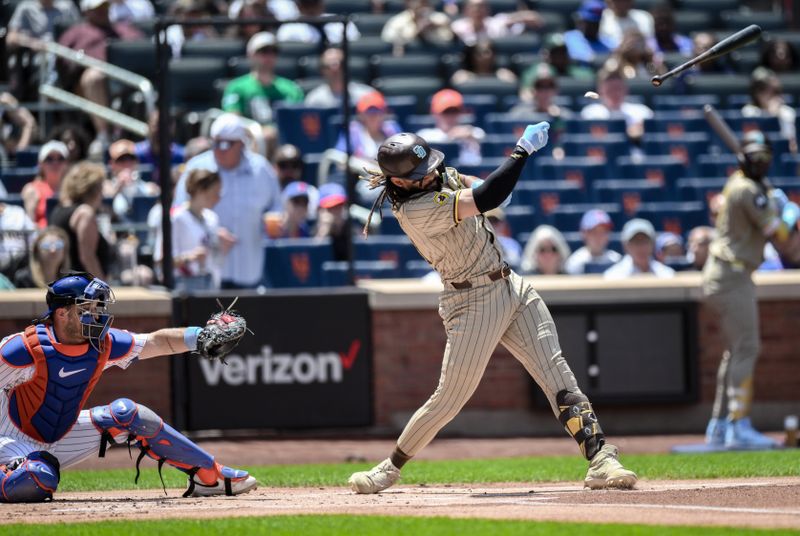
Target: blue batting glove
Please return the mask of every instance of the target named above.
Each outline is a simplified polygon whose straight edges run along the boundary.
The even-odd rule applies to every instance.
[[[778,188],[775,188],[770,190],[768,195],[775,203],[778,212],[780,213],[789,201],[788,197],[783,190]]]
[[[472,180],[471,188],[474,189],[478,187],[485,182],[484,179],[476,178]],[[509,196],[500,204],[499,208],[504,208],[508,206],[511,202],[513,194],[509,194]]]
[[[541,149],[547,144],[548,138],[548,130],[550,126],[548,122],[541,122],[534,125],[528,125],[525,130],[522,136],[518,141],[517,144],[525,150],[529,155]]]
[[[796,203],[789,201],[785,205],[782,210],[781,216],[783,221],[788,227],[790,231],[796,228],[797,223],[800,218],[800,206]]]

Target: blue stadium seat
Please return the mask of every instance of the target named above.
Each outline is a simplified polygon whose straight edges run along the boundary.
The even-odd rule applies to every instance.
[[[501,164],[507,159],[504,157],[483,157],[480,164],[466,165],[459,165],[458,168],[459,172],[463,174],[475,176],[484,179]]]
[[[0,202],[10,205],[18,206],[24,209],[24,203],[21,195],[17,194],[9,194],[9,195],[1,199]]]
[[[710,132],[710,128],[702,113],[697,109],[682,111],[656,111],[652,119],[646,119],[644,123],[645,137],[655,133],[668,135],[675,138],[682,138],[686,133],[697,132],[706,133]]]
[[[619,157],[617,160],[617,167],[622,178],[639,179],[645,179],[668,188],[673,188],[678,178],[686,176],[686,168],[681,160],[673,156],[668,155],[664,156],[654,156],[648,155],[641,159],[635,159],[631,157]]]
[[[720,98],[716,95],[710,94],[682,95],[671,93],[670,94],[654,95],[652,99],[654,109],[656,112],[665,111],[679,111],[683,110],[692,113],[694,113],[702,109],[705,104],[710,104],[718,108],[720,105]]]
[[[760,130],[763,132],[776,132],[780,131],[780,125],[777,117],[772,116],[752,117],[745,117],[738,111],[720,111],[720,114],[734,132],[746,132],[750,130]]]
[[[442,142],[430,143],[430,146],[442,152],[445,156],[445,165],[456,165],[460,154],[460,144],[455,141],[448,141],[446,142]]]
[[[524,117],[514,116],[504,113],[488,113],[485,119],[487,133],[494,134],[512,135],[519,139],[527,125],[541,121],[545,121],[549,120],[549,116],[545,114],[534,114]]]
[[[520,240],[520,236],[524,234],[529,233],[537,226],[542,223],[542,218],[540,213],[535,210],[533,206],[509,206],[504,209],[506,222],[511,229],[514,237]]]
[[[697,157],[707,151],[710,143],[710,138],[708,134],[699,132],[686,132],[676,137],[668,133],[648,133],[644,135],[642,147],[645,153],[649,155],[669,155],[678,159],[686,168],[688,173],[695,173],[700,170],[696,169]]]
[[[686,201],[682,202],[642,203],[638,208],[633,216],[649,220],[658,231],[669,231],[683,236],[696,226],[708,224],[708,211],[706,203],[698,201]]]
[[[588,134],[600,138],[604,138],[609,134],[626,134],[626,125],[625,120],[621,118],[617,119],[599,120],[588,120],[580,118],[574,118],[566,121],[566,131],[572,134]]]
[[[800,156],[793,154],[783,153],[785,154],[780,154],[779,163],[780,161],[780,172],[774,175],[786,175],[795,177],[795,181],[798,181],[797,177],[800,176]]]
[[[339,109],[335,107],[325,108],[312,108],[299,104],[276,104],[275,109],[276,122],[281,143],[290,143],[300,147],[304,153],[320,153],[334,146],[337,140],[337,132],[331,126],[333,116],[338,113]]]
[[[407,95],[398,95],[394,96],[386,96],[386,101],[390,112],[394,114],[398,122],[405,128],[406,121],[409,116],[416,113],[417,105],[417,100],[415,96]]]
[[[714,177],[710,178],[684,178],[677,181],[677,188],[678,198],[683,201],[699,201],[706,202],[715,195],[721,192],[727,180],[727,177]]]
[[[396,262],[388,261],[374,261],[356,260],[353,267],[355,279],[377,279],[396,278],[403,277],[401,271]],[[324,261],[321,266],[322,276],[322,284],[325,286],[345,286],[349,285],[349,264],[345,261]]]
[[[406,261],[413,260],[420,260],[421,256],[408,238],[404,235],[400,236],[372,235],[366,238],[358,237],[354,238],[354,254],[356,260],[388,261],[396,263],[397,266],[403,266]]]
[[[579,230],[580,221],[584,213],[591,209],[597,208],[606,211],[611,218],[615,228],[620,228],[626,220],[620,204],[616,203],[582,203],[578,204],[567,204],[556,207],[548,216],[546,222],[552,225],[562,232],[575,232]]]
[[[626,134],[609,134],[602,137],[596,137],[590,134],[570,134],[565,136],[562,141],[562,146],[567,157],[592,157],[605,158],[610,167],[606,172],[610,175],[617,171],[611,166],[616,162],[616,158],[620,156],[628,155],[630,151],[630,144]]]
[[[570,204],[586,202],[588,199],[582,186],[573,181],[520,181],[514,189],[512,200],[512,205],[533,207],[537,211],[544,215],[548,214],[561,204]]]
[[[381,212],[380,218],[377,218],[380,225],[380,235],[403,235],[404,233],[396,217],[392,212],[391,209],[385,208]]]
[[[702,154],[697,157],[697,168],[701,177],[727,177],[739,168],[738,162],[735,155],[728,153],[721,154]]]
[[[38,153],[41,148],[41,145],[29,145],[29,146],[16,152],[16,167],[34,167],[38,165]]]
[[[584,274],[602,274],[615,263],[608,262],[598,262],[592,261],[584,264]]]
[[[435,120],[433,115],[425,113],[426,114],[413,114],[408,116],[405,121],[404,126],[409,132],[416,132],[424,128],[431,128],[435,126]]]
[[[507,157],[513,150],[519,137],[513,134],[488,134],[481,143],[482,156],[486,157]]]
[[[298,287],[314,287],[323,285],[322,270],[323,263],[332,259],[333,251],[330,239],[300,238],[298,239],[281,239],[268,241],[264,247],[265,261],[265,267],[264,282],[266,286],[277,288]]]
[[[472,114],[475,118],[475,125],[483,127],[487,114],[497,112],[500,100],[496,95],[482,94],[469,94],[464,96],[464,108],[466,112]]]
[[[617,203],[621,205],[625,213],[631,215],[643,203],[668,201],[670,191],[658,184],[647,180],[613,179],[596,181],[592,184],[592,198],[596,201],[602,203]]]
[[[606,160],[602,158],[592,157],[574,157],[558,160],[554,158],[537,156],[533,161],[533,165],[528,164],[523,171],[523,177],[527,180],[569,180],[577,183],[590,192],[591,181],[608,178]]]
[[[154,196],[138,195],[133,198],[131,216],[132,221],[140,223],[146,223],[149,212],[159,199],[159,196]]]
[[[9,194],[20,193],[25,184],[31,181],[36,175],[39,169],[35,167],[8,167],[0,169],[0,180]]]
[[[428,262],[423,260],[415,261],[414,260],[406,262],[405,267],[405,277],[418,278],[422,277],[426,275],[434,269],[431,266]]]

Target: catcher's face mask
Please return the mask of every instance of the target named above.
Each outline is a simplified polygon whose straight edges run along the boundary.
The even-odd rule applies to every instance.
[[[109,311],[109,305],[115,303],[115,298],[112,289],[103,281],[95,277],[85,289],[82,297],[75,298],[81,325],[83,335],[88,338],[93,347],[98,351],[102,351],[102,343],[113,322],[113,316]]]

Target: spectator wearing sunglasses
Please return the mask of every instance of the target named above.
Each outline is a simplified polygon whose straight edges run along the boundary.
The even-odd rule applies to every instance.
[[[522,256],[521,269],[524,274],[543,275],[556,275],[565,273],[565,263],[570,254],[570,249],[562,233],[550,225],[540,225],[534,230],[525,246]]]
[[[126,221],[131,219],[134,197],[139,196],[151,196],[158,195],[159,189],[156,184],[142,179],[139,169],[140,162],[137,156],[134,142],[126,139],[122,139],[113,143],[109,149],[109,165],[111,173],[110,180],[104,184],[104,196],[113,198],[112,207],[114,214],[122,220]]]
[[[173,208],[188,201],[186,182],[189,173],[194,169],[206,169],[218,172],[222,181],[221,199],[214,209],[219,218],[218,237],[224,242],[232,242],[231,250],[225,258],[222,270],[222,288],[252,288],[258,285],[262,278],[264,257],[262,249],[263,229],[262,217],[266,211],[281,209],[280,187],[274,167],[262,156],[248,149],[249,136],[240,118],[235,114],[227,113],[220,116],[213,122],[210,131],[213,148],[198,155],[190,160],[176,187]]]
[[[25,210],[28,215],[35,223],[38,228],[43,228],[47,226],[47,200],[53,197],[58,190],[62,179],[68,167],[67,159],[70,153],[65,143],[58,141],[49,141],[42,146],[38,155],[38,172],[34,179],[23,187],[21,194],[23,199]]]
[[[282,191],[289,183],[302,180],[303,176],[304,166],[300,149],[294,145],[290,144],[284,144],[277,149],[273,160],[276,168],[277,176]]]
[[[32,244],[30,254],[29,264],[16,272],[13,282],[17,288],[47,288],[47,283],[58,278],[60,273],[70,271],[69,246],[69,237],[62,228],[50,226],[42,230]]]

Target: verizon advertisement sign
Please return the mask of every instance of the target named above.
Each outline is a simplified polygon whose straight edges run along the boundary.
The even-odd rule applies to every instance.
[[[226,358],[227,364],[190,357],[176,361],[176,377],[183,376],[184,408],[185,428],[191,430],[216,429],[298,428],[353,426],[369,426],[372,419],[370,319],[366,293],[356,292],[346,293],[240,297],[235,307],[247,320],[255,335],[247,335],[233,353]],[[182,325],[200,325],[217,309],[216,298],[184,297],[177,306]]]

